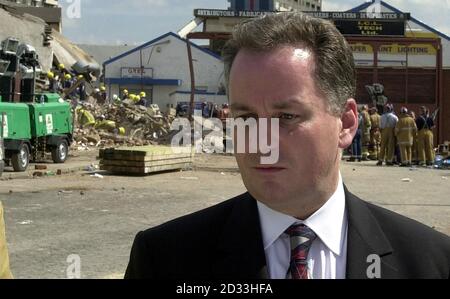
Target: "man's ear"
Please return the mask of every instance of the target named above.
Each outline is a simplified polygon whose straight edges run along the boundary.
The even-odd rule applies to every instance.
[[[339,137],[339,148],[344,149],[348,148],[350,146],[358,128],[358,118],[357,105],[355,99],[348,99],[345,107],[344,112],[341,116],[341,120],[342,126],[341,131]]]

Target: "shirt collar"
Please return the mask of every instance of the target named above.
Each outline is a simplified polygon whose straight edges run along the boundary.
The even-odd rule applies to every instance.
[[[259,201],[257,202],[262,232],[263,242],[265,250],[273,244],[291,225],[303,223],[313,230],[325,245],[338,256],[341,254],[343,246],[345,229],[347,225],[347,221],[345,209],[345,193],[341,174],[339,174],[339,181],[338,186],[335,192],[325,204],[305,221],[301,221],[291,216],[275,211]]]

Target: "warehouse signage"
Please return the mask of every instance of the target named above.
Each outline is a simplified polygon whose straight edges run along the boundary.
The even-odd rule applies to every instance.
[[[130,67],[129,67],[125,67],[121,68],[121,77],[124,78],[153,78],[153,69],[151,68]]]
[[[274,12],[262,11],[238,11],[228,10],[206,9],[195,9],[194,12],[194,16],[197,17],[234,17],[232,18],[245,17],[250,18],[263,16],[267,15],[274,14]]]
[[[378,52],[381,54],[404,55],[408,52],[408,55],[431,55],[435,56],[437,53],[436,49],[430,44],[412,44],[408,46],[396,44],[391,44],[385,45],[380,46]],[[358,43],[349,45],[354,53],[365,54],[371,54],[374,52],[372,46],[367,44]]]
[[[392,21],[370,20],[334,20],[333,22],[340,32],[345,35],[372,36],[405,36],[405,23],[402,21]]]
[[[356,20],[373,19],[377,19],[395,21],[405,21],[410,19],[410,13],[379,13],[357,12],[302,12],[314,17],[319,18],[333,20]]]
[[[336,20],[350,20],[373,19],[377,19],[395,21],[405,21],[410,19],[410,13],[378,13],[358,12],[354,13],[344,12],[302,12],[314,17],[325,19]],[[252,18],[273,14],[276,12],[260,11],[237,11],[229,10],[207,9],[195,9],[194,12],[195,17],[202,17],[206,18],[219,17],[230,17],[234,18],[245,17]]]

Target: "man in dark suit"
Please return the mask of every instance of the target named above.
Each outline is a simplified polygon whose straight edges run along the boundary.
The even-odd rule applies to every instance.
[[[271,144],[271,151],[279,153],[276,162],[269,164],[263,162],[264,152],[252,153],[248,149],[252,138],[244,139],[246,151],[235,154],[248,193],[207,209],[172,221],[140,233],[136,236],[125,278],[231,279],[260,278],[290,278],[294,279],[325,278],[333,279],[350,278],[449,278],[450,260],[450,241],[448,237],[412,220],[365,202],[350,193],[344,185],[339,169],[343,149],[350,145],[358,127],[357,106],[355,100],[355,67],[351,50],[343,37],[330,22],[296,13],[283,13],[252,20],[238,26],[224,49],[225,71],[232,114],[234,118],[266,120],[278,124],[277,131],[271,127],[266,133],[277,141]],[[235,144],[243,141],[235,138]]]

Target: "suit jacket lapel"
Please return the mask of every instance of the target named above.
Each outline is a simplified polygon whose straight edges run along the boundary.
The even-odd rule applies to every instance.
[[[347,256],[347,269],[346,274],[347,278],[358,279],[368,279],[367,271],[373,260],[368,261],[368,257],[372,255],[376,255],[381,258],[381,278],[393,278],[397,276],[397,268],[392,258],[393,250],[389,241],[386,237],[374,215],[371,212],[366,203],[352,194],[345,187],[346,197],[346,203],[348,215],[348,233]]]
[[[237,200],[232,210],[228,220],[219,239],[217,251],[216,259],[213,263],[212,271],[215,278],[230,278],[234,279],[243,278],[268,278],[259,217],[256,201],[250,194],[246,193]]]
[[[234,206],[219,238],[215,256],[215,260],[212,264],[213,278],[228,278],[232,279],[247,278],[264,279],[269,278],[266,263],[259,217],[256,201],[250,194],[247,193],[239,197]],[[382,230],[378,222],[368,207],[366,203],[352,194],[345,188],[348,219],[348,228],[347,261],[346,277],[352,279],[368,279],[367,270],[371,263],[367,260],[370,255],[378,255],[381,259],[381,278],[393,278],[398,277],[398,270],[392,255],[393,250],[389,241]]]

